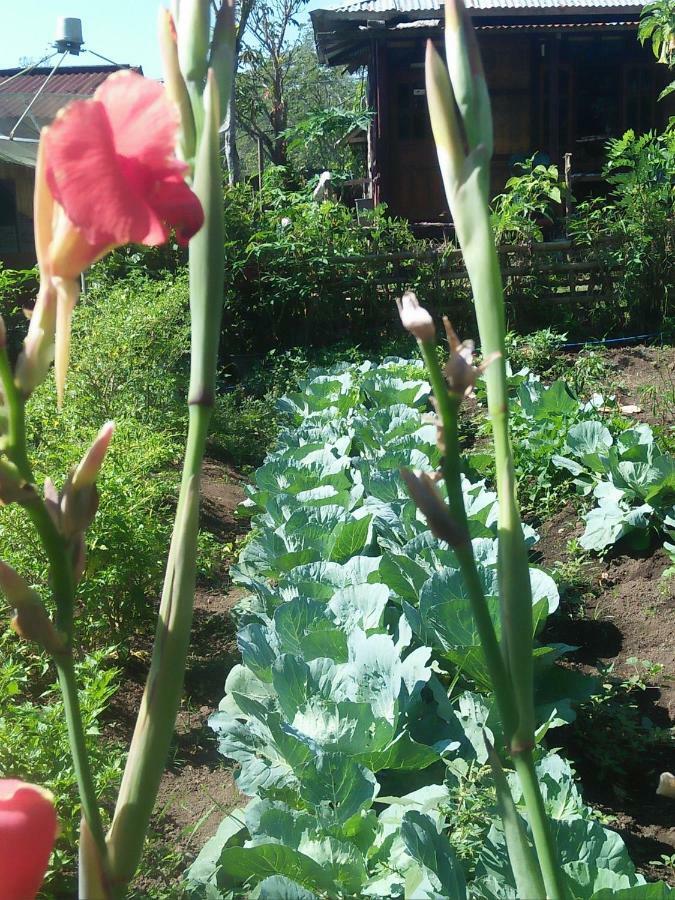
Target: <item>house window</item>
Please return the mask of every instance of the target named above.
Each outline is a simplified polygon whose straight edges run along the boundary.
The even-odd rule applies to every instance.
[[[8,179],[0,179],[0,252],[19,252],[18,222],[15,183]]]

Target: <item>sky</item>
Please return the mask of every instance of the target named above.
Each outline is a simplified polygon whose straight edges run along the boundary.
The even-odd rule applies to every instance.
[[[156,37],[156,25],[159,4],[157,0],[35,0],[0,0],[0,68],[17,67],[20,59],[26,57],[36,60],[45,55],[53,41],[57,18],[61,16],[81,18],[85,46],[115,62],[122,64],[141,65],[146,76],[157,78],[161,76],[161,66]],[[67,56],[63,65],[94,65],[97,61],[94,56],[84,52],[79,57]],[[306,10],[333,4],[314,0],[310,0]],[[305,12],[304,19],[309,20]]]

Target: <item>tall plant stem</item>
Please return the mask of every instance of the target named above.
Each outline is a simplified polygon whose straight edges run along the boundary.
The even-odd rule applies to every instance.
[[[150,667],[107,843],[115,896],[123,897],[141,858],[144,840],[169,750],[181,697],[191,627],[196,574],[200,475],[214,397],[224,282],[223,253],[223,218],[218,129],[220,124],[218,92],[213,76],[210,72],[204,94],[203,130],[199,138],[193,187],[201,202],[204,212],[204,225],[190,243],[191,368],[189,391],[189,425],[182,479]]]
[[[16,388],[5,347],[0,349],[0,379],[8,414],[8,439],[7,455],[15,464],[21,476],[35,491],[33,501],[26,505],[26,510],[35,528],[47,556],[54,601],[56,609],[55,624],[59,632],[65,636],[66,644],[63,652],[54,657],[61,689],[72,757],[83,812],[98,852],[104,881],[107,873],[107,857],[104,830],[88,757],[74,670],[72,640],[75,585],[69,551],[65,540],[57,529],[33,484],[34,479],[27,449],[25,419],[25,401]]]
[[[558,863],[556,850],[535,770],[532,752],[528,750],[513,756],[514,763],[523,792],[523,796],[529,813],[530,824],[546,890],[548,900],[564,900],[567,896],[562,869]]]
[[[498,568],[504,651],[518,717],[517,726],[510,742],[510,750],[519,777],[549,900],[560,900],[566,896],[564,880],[533,764],[534,719],[532,640],[532,606],[528,556],[522,530],[509,430],[507,385],[505,359],[505,317],[501,275],[486,203],[477,190],[471,196],[471,215],[456,224],[474,295],[482,352],[486,357],[496,352],[499,356],[486,372],[488,411],[492,425],[495,450],[496,480],[499,509],[498,528]]]
[[[469,529],[461,484],[460,456],[457,423],[459,399],[449,394],[435,351],[434,345],[429,342],[420,342],[420,347],[430,379],[444,433],[445,449],[443,472],[451,512],[460,533],[465,536],[465,540],[453,546],[464,579],[500,713],[507,743],[516,727],[517,717],[509,679],[477,569],[469,535]]]

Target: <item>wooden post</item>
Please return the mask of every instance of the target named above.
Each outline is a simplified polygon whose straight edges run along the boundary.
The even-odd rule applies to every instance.
[[[548,45],[550,52],[549,71],[550,75],[549,112],[549,139],[552,162],[558,165],[560,164],[560,107],[559,98],[560,76],[560,39],[557,35],[552,40]]]
[[[565,223],[566,227],[565,232],[567,236],[568,233],[568,218],[572,215],[574,208],[573,183],[572,172],[572,153],[567,151],[564,155],[564,177],[566,189],[565,196]]]

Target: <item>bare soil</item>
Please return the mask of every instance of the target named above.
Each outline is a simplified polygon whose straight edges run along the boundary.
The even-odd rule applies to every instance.
[[[609,678],[621,683],[642,672],[646,686],[630,693],[638,714],[666,733],[675,723],[675,577],[663,577],[670,560],[658,544],[641,554],[623,552],[620,545],[603,559],[591,558],[583,567],[578,585],[562,602],[560,613],[549,624],[543,638],[576,646],[577,650],[568,656],[566,664],[595,675],[607,664],[613,667]],[[621,833],[639,870],[650,880],[665,880],[675,885],[674,868],[651,863],[675,852],[675,800],[655,795],[660,773],[675,770],[675,749],[672,741],[631,745],[621,732],[602,736],[621,745],[622,771],[613,779],[601,779],[581,729],[573,725],[553,732],[551,739],[566,750],[580,776],[585,799],[607,817],[607,825]],[[612,372],[607,385],[622,405],[640,407],[629,415],[638,421],[669,428],[675,423],[675,350],[671,348],[637,347],[610,351],[606,357]],[[539,564],[550,568],[570,560],[568,541],[581,535],[584,526],[571,502],[539,528],[541,539],[536,548]],[[628,660],[651,662],[649,670]]]
[[[223,695],[226,676],[238,658],[234,627],[230,611],[244,593],[230,581],[227,564],[205,583],[200,583],[196,592],[192,636],[187,665],[183,698],[178,717],[168,766],[162,778],[150,831],[150,841],[142,874],[134,881],[134,897],[180,897],[179,881],[186,865],[215,831],[223,818],[242,799],[235,785],[232,769],[218,753],[215,738],[207,725],[208,716],[215,711]],[[237,470],[222,463],[206,460],[203,467],[201,524],[223,544],[230,544],[248,531],[248,522],[234,514],[244,497],[243,478]],[[123,683],[106,713],[106,735],[129,745],[148,669],[153,635],[139,634],[125,666]]]

